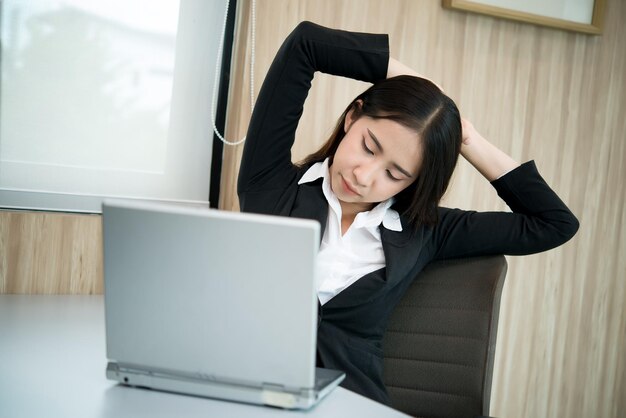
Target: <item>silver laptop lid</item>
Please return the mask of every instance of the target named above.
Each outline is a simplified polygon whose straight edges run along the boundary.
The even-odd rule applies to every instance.
[[[290,387],[311,387],[314,381],[317,316],[317,299],[315,291],[315,257],[319,244],[319,224],[314,221],[138,202],[106,201],[103,206],[105,311],[108,358],[120,363],[234,381],[281,384]]]

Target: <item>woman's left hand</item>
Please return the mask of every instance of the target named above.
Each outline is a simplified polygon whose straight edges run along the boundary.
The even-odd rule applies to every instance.
[[[477,132],[473,125],[470,121],[465,118],[461,117],[462,131],[462,141],[463,145],[468,145],[471,141],[471,139],[475,137],[477,133]]]
[[[519,163],[485,139],[474,127],[470,121],[462,117],[461,119],[462,127],[462,136],[461,155],[469,162],[486,178],[490,181],[494,180],[520,165]]]

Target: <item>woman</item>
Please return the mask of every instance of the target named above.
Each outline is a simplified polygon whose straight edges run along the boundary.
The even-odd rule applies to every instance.
[[[317,352],[318,366],[341,370],[346,373],[344,387],[383,403],[389,402],[382,379],[382,339],[389,316],[414,277],[432,260],[493,254],[529,254],[547,250],[568,241],[577,231],[578,221],[540,176],[533,162],[520,165],[481,137],[469,122],[462,121],[455,104],[435,85],[389,57],[388,36],[338,31],[303,21],[287,38],[276,55],[262,87],[251,119],[238,180],[239,203],[243,211],[316,219],[321,223],[323,236],[317,263],[318,280],[317,284],[320,303]],[[316,71],[372,82],[373,86],[354,100],[340,118],[334,133],[325,145],[298,165],[292,164],[290,151],[306,97]],[[460,153],[488,179],[513,212],[480,213],[439,207],[439,202],[448,184]]]

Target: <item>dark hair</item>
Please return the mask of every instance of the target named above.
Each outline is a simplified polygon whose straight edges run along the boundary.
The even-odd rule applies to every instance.
[[[455,103],[430,81],[418,77],[403,75],[384,80],[375,84],[354,99],[342,114],[331,136],[321,148],[301,161],[298,165],[305,166],[330,158],[332,165],[332,159],[340,143],[345,136],[344,125],[347,113],[352,109],[354,120],[364,116],[376,119],[389,119],[399,123],[417,133],[423,143],[423,159],[421,168],[417,178],[411,185],[395,196],[394,207],[415,227],[422,225],[434,225],[438,220],[437,206],[448,186],[459,155],[462,137],[460,114]]]

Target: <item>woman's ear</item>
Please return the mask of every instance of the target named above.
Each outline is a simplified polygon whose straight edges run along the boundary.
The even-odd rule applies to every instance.
[[[349,129],[352,124],[353,113],[354,111],[354,107],[352,107],[346,114],[346,115],[344,119],[344,133],[347,133]]]
[[[358,110],[357,114],[360,115],[361,113],[361,108],[363,103],[361,99],[359,99],[352,105],[350,109],[346,114],[346,116],[344,120],[344,133],[347,133],[351,125],[359,118],[355,116],[355,110]]]

